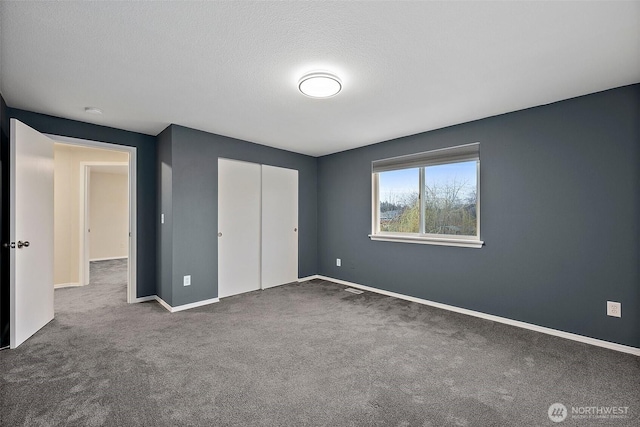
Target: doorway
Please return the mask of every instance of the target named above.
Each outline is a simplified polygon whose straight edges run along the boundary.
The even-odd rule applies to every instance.
[[[91,263],[115,260],[128,260],[129,214],[128,191],[128,155],[124,162],[80,162],[80,179],[79,256],[79,269],[80,285],[87,285],[91,283],[90,268]],[[115,154],[121,154],[116,152],[110,153],[104,152],[105,157]]]
[[[90,281],[91,263],[123,261],[127,266],[127,303],[137,302],[136,281],[136,175],[135,148],[131,147],[53,135],[45,135],[54,140],[54,211],[54,288],[89,285]]]

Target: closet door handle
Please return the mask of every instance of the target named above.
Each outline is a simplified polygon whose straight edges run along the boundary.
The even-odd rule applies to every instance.
[[[222,237],[223,233],[222,235],[222,232],[218,232],[218,237]]]

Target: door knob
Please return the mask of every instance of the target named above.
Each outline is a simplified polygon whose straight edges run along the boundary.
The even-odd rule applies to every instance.
[[[222,232],[218,232],[218,237],[222,237]]]
[[[23,241],[18,241],[17,244],[17,248],[20,249],[23,247],[29,247],[30,243],[28,241],[22,242]]]
[[[297,228],[294,228],[294,232],[297,232]]]

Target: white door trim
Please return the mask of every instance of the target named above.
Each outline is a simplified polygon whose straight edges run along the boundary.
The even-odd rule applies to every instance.
[[[127,300],[128,303],[140,302],[137,297],[137,220],[136,222],[137,214],[137,151],[136,147],[127,146],[70,137],[48,134],[44,134],[56,142],[83,147],[98,148],[114,151],[125,152],[129,154],[129,168],[128,172],[129,180],[129,230],[130,234],[129,243],[128,283]],[[84,271],[86,268],[81,261],[80,268],[80,282],[84,285]],[[80,222],[84,223],[84,215],[81,211]],[[80,247],[81,254],[84,253],[84,247]],[[82,228],[81,231],[85,229],[84,224],[81,224]],[[84,184],[83,174],[81,174],[81,179]],[[81,232],[81,242],[84,233]],[[85,210],[82,202],[81,209]]]

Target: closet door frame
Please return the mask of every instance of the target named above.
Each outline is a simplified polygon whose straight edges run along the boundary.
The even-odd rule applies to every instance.
[[[296,281],[298,277],[299,252],[298,247],[298,170],[218,157],[218,297],[222,298],[260,289],[265,289]]]

